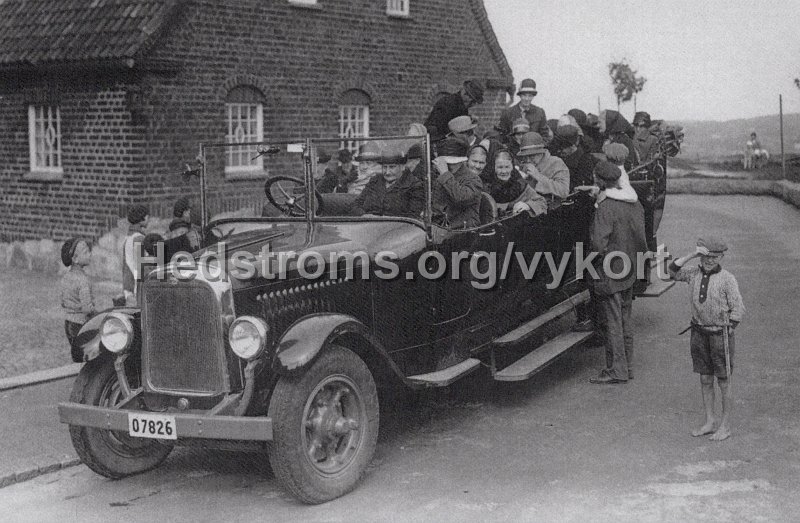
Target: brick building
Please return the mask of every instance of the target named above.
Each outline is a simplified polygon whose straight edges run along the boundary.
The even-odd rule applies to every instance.
[[[480,0],[7,0],[0,2],[0,240],[48,237],[58,239],[75,234],[97,237],[132,203],[149,203],[154,214],[164,214],[178,195],[194,192],[197,183],[180,177],[183,164],[196,158],[198,143],[306,136],[323,138],[403,133],[412,121],[422,122],[438,94],[457,90],[464,79],[477,78],[487,85],[484,104],[472,110],[486,124],[495,123],[513,85],[512,75]],[[210,182],[229,205],[263,203],[264,169],[247,154],[227,156],[222,174]]]

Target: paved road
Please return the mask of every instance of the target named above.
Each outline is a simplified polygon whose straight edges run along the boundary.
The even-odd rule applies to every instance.
[[[800,402],[797,306],[799,293],[800,211],[769,197],[676,196],[669,199],[662,235],[676,255],[690,249],[699,231],[727,236],[732,250],[723,262],[738,277],[749,313],[737,333],[737,366],[732,438],[720,444],[688,435],[702,416],[698,378],[691,373],[687,338],[675,335],[687,323],[686,287],[676,288],[657,300],[636,300],[634,310],[637,339],[636,380],[621,386],[594,386],[587,382],[601,359],[599,349],[576,350],[529,381],[519,384],[494,384],[486,374],[477,374],[423,401],[424,406],[407,413],[385,408],[378,450],[363,484],[352,494],[323,506],[305,507],[283,493],[273,479],[265,460],[257,455],[190,451],[179,452],[157,471],[115,482],[97,476],[81,465],[0,490],[0,502],[5,520],[34,521],[359,521],[397,520],[454,521],[495,520],[559,521],[796,521],[800,510],[800,422],[796,414]]]

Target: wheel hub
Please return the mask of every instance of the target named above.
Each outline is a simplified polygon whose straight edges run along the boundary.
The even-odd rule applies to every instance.
[[[364,406],[355,384],[345,376],[328,378],[319,384],[311,395],[305,409],[303,433],[307,459],[320,472],[326,474],[335,474],[346,467],[355,455],[362,439],[362,421],[365,416]]]

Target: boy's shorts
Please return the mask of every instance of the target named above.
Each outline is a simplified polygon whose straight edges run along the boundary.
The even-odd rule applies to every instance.
[[[65,332],[70,345],[71,357],[74,363],[79,363],[83,361],[83,350],[77,343],[77,336],[83,324],[65,320]]]
[[[690,349],[693,365],[693,372],[703,375],[713,375],[721,379],[726,379],[727,377],[723,336],[721,332],[718,334],[705,334],[696,328],[691,328],[691,334]],[[729,329],[729,351],[731,370],[733,370],[735,337],[733,329]]]

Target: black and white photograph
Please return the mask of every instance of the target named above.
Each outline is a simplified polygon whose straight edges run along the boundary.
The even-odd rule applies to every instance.
[[[0,437],[0,519],[10,522],[655,522],[796,522],[800,517],[800,321],[800,4],[770,0],[615,0],[0,0]]]

